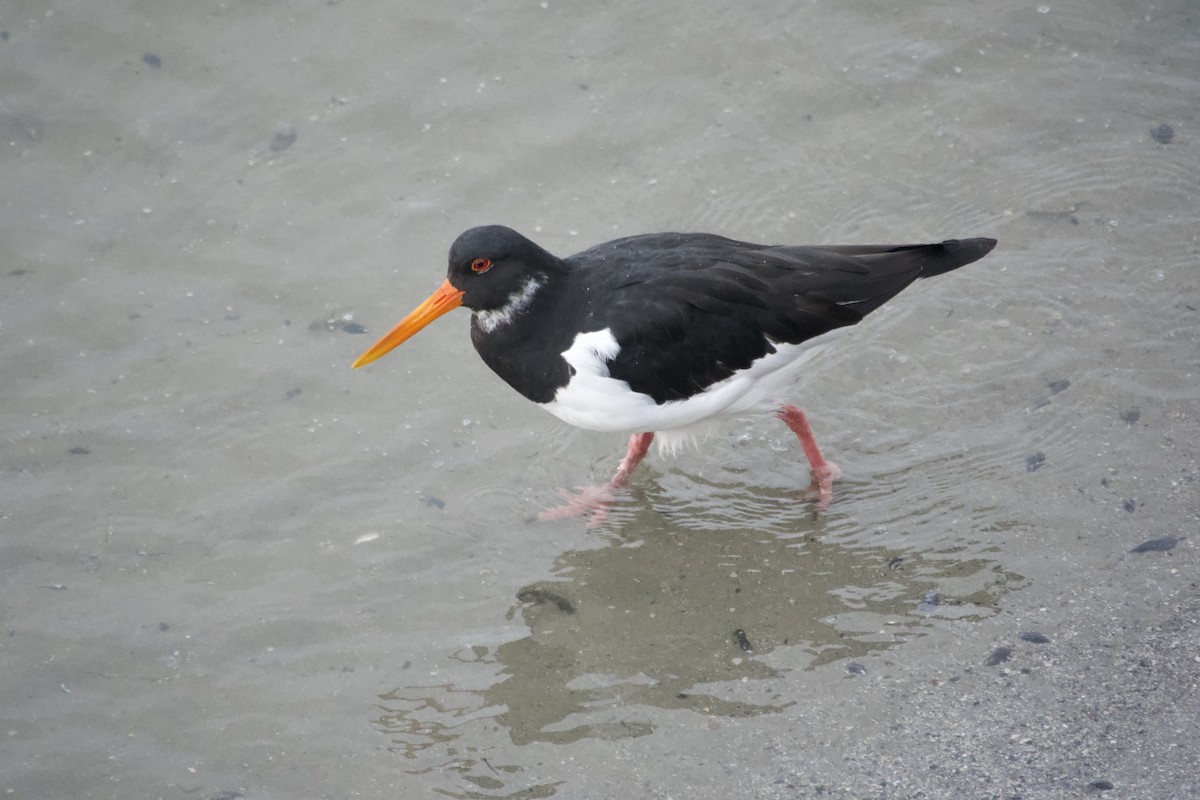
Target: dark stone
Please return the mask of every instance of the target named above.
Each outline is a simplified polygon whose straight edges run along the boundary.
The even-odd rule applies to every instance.
[[[984,666],[995,666],[1008,660],[1012,657],[1013,651],[1011,648],[1002,646],[995,649],[984,662]]]
[[[1155,141],[1160,144],[1169,144],[1173,139],[1174,135],[1174,131],[1172,126],[1166,123],[1162,123],[1156,127],[1150,129],[1150,134]]]
[[[298,134],[294,127],[290,125],[283,125],[274,135],[269,146],[271,151],[276,152],[280,152],[289,148],[295,143]]]
[[[1182,541],[1185,537],[1168,536],[1149,540],[1140,544],[1128,552],[1132,553],[1165,552],[1173,549],[1178,542]]]
[[[558,593],[542,587],[527,587],[517,592],[517,599],[524,603],[550,604],[556,607],[560,611],[566,614],[575,614],[575,608],[569,600]]]

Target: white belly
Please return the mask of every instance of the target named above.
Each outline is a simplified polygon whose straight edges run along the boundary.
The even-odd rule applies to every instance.
[[[609,377],[608,364],[621,350],[609,329],[577,335],[570,348],[561,354],[576,371],[569,384],[559,390],[552,401],[541,406],[570,425],[592,430],[625,433],[678,431],[684,439],[715,418],[777,408],[783,402],[801,367],[827,344],[835,330],[798,345],[776,344],[776,351],[756,360],[747,368],[686,399],[657,404],[647,395],[634,392],[626,382]]]

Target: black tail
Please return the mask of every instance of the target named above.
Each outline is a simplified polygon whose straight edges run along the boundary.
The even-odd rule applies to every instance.
[[[933,244],[889,245],[857,245],[825,246],[821,248],[850,256],[872,256],[875,263],[887,258],[888,262],[902,271],[905,264],[910,270],[914,265],[920,268],[919,278],[936,276],[969,264],[985,256],[995,247],[997,240],[983,237],[959,240],[953,239]]]
[[[996,239],[982,237],[959,240],[947,240],[937,244],[920,246],[925,252],[924,262],[920,277],[924,278],[939,275],[969,264],[987,255],[998,244]]]
[[[839,281],[820,288],[819,295],[859,314],[861,318],[879,307],[917,279],[940,275],[976,261],[990,252],[996,244],[996,240],[989,238],[974,238],[961,240],[947,240],[940,243],[905,245],[856,245],[823,247],[840,255],[851,257],[858,265],[856,271],[844,268],[832,274],[855,276],[851,279]]]

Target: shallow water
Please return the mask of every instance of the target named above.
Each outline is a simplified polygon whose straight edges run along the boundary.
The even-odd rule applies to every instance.
[[[877,794],[891,734],[930,712],[911,698],[932,683],[964,692],[962,706],[928,723],[950,731],[1003,707],[970,666],[1029,626],[1056,627],[1054,641],[1102,641],[1177,601],[1194,579],[1200,394],[1197,100],[1200,95],[1200,13],[1193,2],[928,4],[920,9],[877,3],[469,3],[422,7],[376,2],[193,4],[15,1],[0,9],[0,158],[5,176],[0,294],[0,585],[2,589],[0,786],[15,797],[397,797],[809,796],[955,796],[969,778],[901,771]],[[617,235],[676,228],[779,243],[915,241],[986,234],[1001,245],[979,264],[912,288],[822,354],[795,390],[825,450],[845,470],[830,510],[816,520],[800,494],[807,474],[795,438],[773,418],[747,418],[672,459],[651,455],[601,530],[533,520],[564,488],[604,481],[625,446],[617,437],[573,431],[511,393],[473,354],[463,314],[450,316],[368,370],[349,371],[354,356],[441,282],[446,246],[464,227],[508,223],[562,256]],[[1056,797],[1097,777],[1080,769],[1134,764],[1135,746],[1108,737],[1060,752],[1060,773],[1007,778],[1027,797]],[[1200,789],[1184,748],[1158,752],[1160,770],[1120,776],[1127,797]],[[1136,544],[1157,536],[1189,536],[1156,561],[1127,555]],[[977,734],[980,763],[1008,771],[1004,748]],[[1190,724],[1141,732],[1142,741],[1195,741]],[[1185,721],[1195,690],[1171,690]]]

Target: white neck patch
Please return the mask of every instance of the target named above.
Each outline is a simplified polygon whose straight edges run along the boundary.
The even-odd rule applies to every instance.
[[[485,333],[489,333],[502,326],[509,324],[515,317],[526,309],[545,281],[536,276],[531,276],[526,282],[521,289],[510,295],[507,303],[499,309],[478,311],[474,313],[474,318],[480,330]]]

